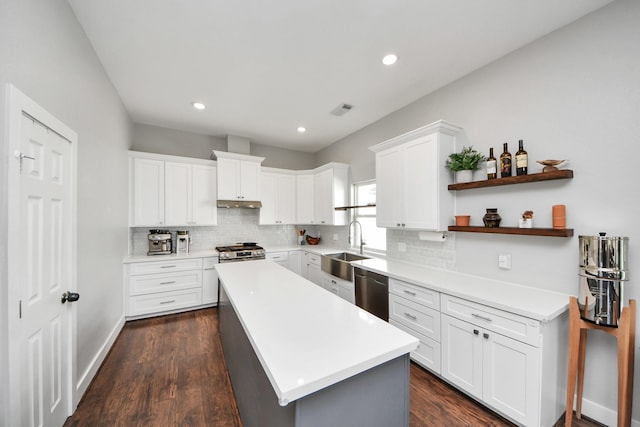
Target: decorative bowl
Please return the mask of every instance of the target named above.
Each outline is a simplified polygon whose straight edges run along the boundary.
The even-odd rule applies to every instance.
[[[306,239],[307,244],[312,245],[318,245],[320,241],[320,237],[313,237],[308,235],[307,234]]]

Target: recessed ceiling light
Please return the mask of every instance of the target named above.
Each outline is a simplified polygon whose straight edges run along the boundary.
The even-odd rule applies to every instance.
[[[297,130],[299,133],[303,133],[306,132],[307,129],[305,127],[301,126],[300,125],[297,129]]]
[[[385,65],[392,65],[396,63],[397,61],[397,56],[394,54],[388,54],[383,57],[382,62]]]
[[[192,104],[194,108],[198,110],[202,110],[206,108],[205,104],[204,104],[200,102],[193,102]]]

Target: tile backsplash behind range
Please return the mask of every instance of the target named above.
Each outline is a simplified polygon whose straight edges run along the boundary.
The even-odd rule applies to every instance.
[[[154,227],[170,230],[175,237],[176,230],[188,230],[192,240],[191,251],[213,250],[216,246],[232,244],[239,242],[256,242],[265,247],[297,246],[297,237],[294,225],[259,225],[259,210],[251,209],[230,209],[218,208],[218,225],[206,227]],[[307,230],[307,234],[322,236],[324,241],[338,247],[345,245],[347,240],[346,227],[328,227],[300,226]],[[152,227],[137,227],[131,229],[131,255],[145,255],[148,250],[148,243],[147,238],[149,231]],[[330,240],[334,234],[338,234],[339,240],[334,242]]]

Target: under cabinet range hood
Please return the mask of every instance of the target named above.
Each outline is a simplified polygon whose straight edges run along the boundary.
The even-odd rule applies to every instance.
[[[255,201],[233,200],[217,200],[217,208],[235,208],[254,209],[258,209],[262,207],[262,203],[259,201]]]

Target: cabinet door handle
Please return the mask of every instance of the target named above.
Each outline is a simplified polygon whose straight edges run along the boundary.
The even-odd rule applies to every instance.
[[[488,317],[482,316],[478,314],[474,313],[472,313],[472,316],[479,319],[489,322],[492,322],[492,319]]]
[[[163,265],[165,266],[160,266],[160,268],[174,268],[178,266],[175,265]]]
[[[478,335],[479,334],[479,330],[475,329],[473,331],[474,335]]]
[[[399,223],[397,223],[396,226],[399,227],[402,225]]]
[[[487,333],[483,333],[483,337],[486,339],[490,338],[489,337],[489,334]]]
[[[405,290],[404,289],[404,293],[408,294],[412,296],[416,296],[416,293],[411,291]]]
[[[404,315],[409,318],[413,320],[417,320],[417,317],[409,313],[405,312]]]
[[[167,304],[174,303],[177,301],[173,300],[168,300],[170,301],[163,301],[159,303],[161,304]]]
[[[177,282],[173,281],[167,281],[165,282],[160,282],[160,285],[163,285],[174,284]]]

